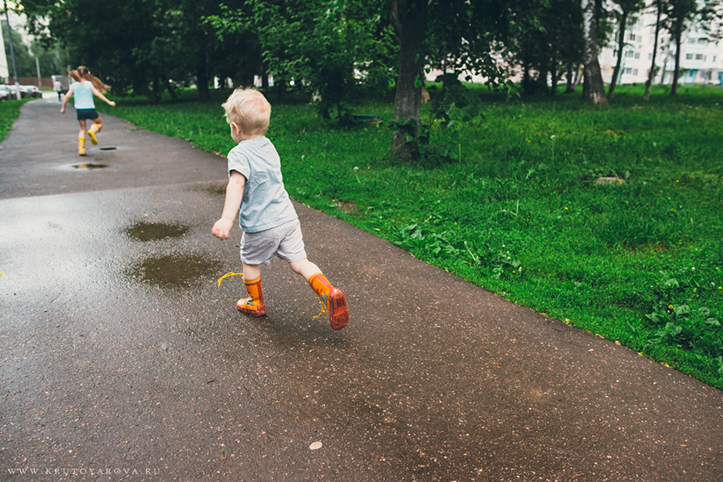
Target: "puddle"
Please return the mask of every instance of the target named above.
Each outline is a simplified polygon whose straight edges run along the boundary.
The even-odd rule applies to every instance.
[[[130,276],[165,288],[186,287],[195,281],[203,279],[210,282],[215,281],[215,277],[221,268],[221,262],[196,255],[166,255],[157,257],[150,257],[132,266],[129,272]]]
[[[139,222],[124,231],[131,238],[141,241],[149,241],[180,237],[189,231],[189,227],[180,224],[170,223],[159,223]]]
[[[108,167],[108,165],[102,164],[82,163],[84,164],[79,164],[71,166],[76,169],[86,169],[91,170],[96,169],[100,169]]]
[[[100,147],[99,149],[103,151],[106,151],[115,150],[118,148],[113,146],[108,146],[106,147]]]
[[[221,196],[225,196],[226,192],[226,184],[222,185],[208,186],[198,189],[199,191],[207,193],[213,195]]]

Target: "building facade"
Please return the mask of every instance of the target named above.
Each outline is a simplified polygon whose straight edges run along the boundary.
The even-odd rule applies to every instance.
[[[602,49],[599,57],[604,83],[609,84],[612,80],[618,58],[618,54],[622,55],[621,71],[617,83],[623,84],[646,83],[651,66],[654,43],[656,13],[646,10],[629,23],[625,32],[625,45],[622,52],[618,52],[618,33],[614,31],[609,45]],[[695,26],[684,32],[681,47],[679,84],[723,85],[723,43],[711,37],[705,29]],[[658,53],[656,57],[657,74],[653,83],[671,84],[675,65],[675,42],[667,31],[662,30],[658,42]]]

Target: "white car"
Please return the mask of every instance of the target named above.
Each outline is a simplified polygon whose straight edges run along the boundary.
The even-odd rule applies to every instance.
[[[14,90],[12,90],[10,86],[0,84],[0,101],[8,100],[14,97]]]

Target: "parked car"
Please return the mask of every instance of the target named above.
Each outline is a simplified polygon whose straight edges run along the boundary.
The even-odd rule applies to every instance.
[[[8,100],[12,98],[13,98],[13,93],[15,92],[11,91],[11,90],[9,86],[0,84],[0,101]]]
[[[20,85],[21,92],[21,96],[26,97],[30,97],[37,98],[42,97],[42,92],[37,86],[31,85],[24,85],[26,86]]]

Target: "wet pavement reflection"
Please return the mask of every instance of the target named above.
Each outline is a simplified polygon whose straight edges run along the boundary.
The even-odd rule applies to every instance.
[[[200,255],[184,254],[172,254],[146,258],[134,264],[128,272],[132,278],[158,285],[167,288],[185,287],[202,278],[209,279],[219,272],[222,266],[221,261],[208,259]]]
[[[141,241],[149,241],[180,237],[188,232],[190,227],[177,223],[138,222],[125,230],[126,234],[131,238]]]

